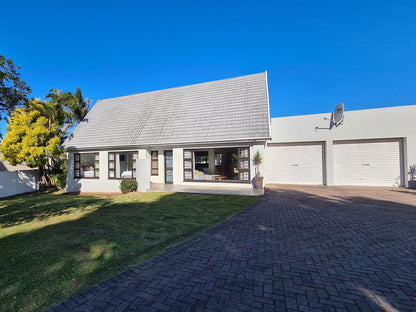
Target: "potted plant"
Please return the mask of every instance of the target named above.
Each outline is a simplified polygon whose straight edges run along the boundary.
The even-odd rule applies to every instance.
[[[260,170],[259,168],[263,161],[263,159],[259,151],[257,151],[254,155],[252,159],[253,163],[254,163],[256,172],[255,179],[255,187],[256,189],[260,189],[263,188],[263,178],[260,174]]]
[[[408,187],[411,189],[416,189],[416,165],[411,165],[409,170],[408,172],[410,180],[408,182]]]

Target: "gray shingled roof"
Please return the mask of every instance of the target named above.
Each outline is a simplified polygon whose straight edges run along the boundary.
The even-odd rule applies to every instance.
[[[108,99],[98,101],[64,144],[65,149],[84,149],[93,148],[180,144],[189,143],[220,142],[269,138],[269,111],[267,77],[267,72],[262,73],[174,88]]]

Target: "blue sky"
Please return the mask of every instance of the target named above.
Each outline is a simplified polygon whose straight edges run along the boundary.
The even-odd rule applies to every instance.
[[[86,97],[94,100],[155,90],[268,71],[271,112],[272,117],[314,113],[331,112],[338,102],[344,102],[346,110],[416,104],[416,1],[240,1],[8,1],[2,3],[0,25],[0,54],[12,59],[21,67],[22,77],[33,89],[32,96],[43,97],[51,87],[70,92],[80,86]]]

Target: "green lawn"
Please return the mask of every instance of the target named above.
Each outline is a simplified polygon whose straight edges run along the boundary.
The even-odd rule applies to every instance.
[[[146,260],[170,247],[186,240],[239,212],[256,201],[258,197],[167,193],[149,193],[108,197],[69,195],[54,193],[54,194],[22,196],[0,201],[0,311],[41,311],[66,298]]]

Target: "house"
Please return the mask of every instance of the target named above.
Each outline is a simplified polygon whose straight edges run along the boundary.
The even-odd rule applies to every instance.
[[[1,161],[2,156],[0,153],[0,198],[7,197],[19,194],[38,191],[39,187],[39,170],[31,168],[24,164],[20,164],[13,166],[7,161]]]
[[[408,172],[411,166],[416,164],[416,105],[392,107],[351,111],[345,111],[342,124],[335,126],[331,120],[331,113],[275,118],[271,118],[271,133],[272,139],[267,143],[266,154],[266,183],[289,184],[343,185],[378,186],[408,186],[410,178]]]
[[[121,179],[127,178],[137,179],[141,192],[150,189],[150,183],[168,183],[187,185],[217,185],[221,187],[225,184],[232,187],[252,188],[251,181],[255,174],[255,169],[250,160],[252,155],[258,151],[263,155],[266,143],[270,138],[270,123],[267,72],[246,76],[126,96],[98,101],[65,142],[64,146],[68,156],[68,178],[67,191],[72,192],[83,191],[118,192]]]
[[[68,159],[68,192],[118,192],[121,179],[134,179],[138,181],[140,191],[149,190],[151,184],[167,184],[221,188],[225,186],[250,189],[256,172],[251,159],[258,150],[265,158],[260,170],[267,184],[289,184],[346,185],[409,186],[408,168],[416,162],[416,105],[344,112],[342,123],[334,124],[331,113],[277,118],[270,119],[267,72],[256,74],[98,101],[64,144]]]

